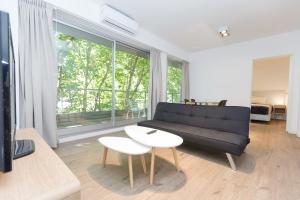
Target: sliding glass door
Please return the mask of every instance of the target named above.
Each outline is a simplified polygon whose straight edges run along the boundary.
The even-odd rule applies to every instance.
[[[57,123],[58,129],[70,129],[69,133],[75,132],[82,131],[88,131],[132,123],[145,118],[146,116],[148,83],[149,79],[149,53],[117,42],[112,40],[105,39],[99,36],[65,25],[55,22],[56,32],[55,36],[58,61],[58,82],[57,86],[58,90],[57,101]]]
[[[120,43],[117,43],[116,48],[115,81],[115,95],[116,99],[115,103],[116,113],[115,117],[117,124],[122,124],[127,123],[131,121],[133,122],[140,118],[146,118],[147,114],[148,91],[149,73],[149,53],[142,51]]]

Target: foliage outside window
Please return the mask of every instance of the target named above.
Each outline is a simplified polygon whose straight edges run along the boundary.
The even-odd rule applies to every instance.
[[[147,97],[149,74],[149,53],[117,43],[114,54],[114,42],[58,23],[58,29],[56,33],[56,44],[58,59],[58,85],[57,114],[57,122],[58,128],[68,128],[81,126],[100,125],[111,127],[121,124],[131,123],[136,120],[146,117],[147,109]],[[115,66],[113,62],[115,59]]]
[[[116,110],[121,111],[125,111],[125,116],[123,112],[116,113],[116,120],[120,120],[138,117],[136,118],[147,117],[146,113],[148,102],[148,91],[149,77],[150,71],[149,55],[139,50],[128,47],[125,45],[117,43],[116,52],[115,84],[116,94]]]
[[[167,82],[167,102],[175,103],[179,103],[181,100],[181,90],[182,72],[182,63],[177,61],[169,60],[168,59],[168,63]]]

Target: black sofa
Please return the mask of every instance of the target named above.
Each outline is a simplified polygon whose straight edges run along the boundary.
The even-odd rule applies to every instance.
[[[153,120],[150,120],[139,122],[138,125],[167,131],[182,137],[185,142],[193,143],[200,146],[212,148],[226,154],[232,168],[232,169],[236,170],[236,168],[231,154],[239,156],[243,153],[249,141],[250,143],[249,134],[250,108],[246,107],[232,106],[218,107],[220,106],[194,106],[181,104],[167,103],[158,103]]]

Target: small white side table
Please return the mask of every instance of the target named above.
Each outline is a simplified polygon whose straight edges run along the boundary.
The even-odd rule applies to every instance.
[[[140,126],[132,125],[134,126],[126,126],[125,129],[126,134],[131,138],[139,143],[140,143],[146,146],[152,147],[151,161],[150,176],[150,182],[151,186],[153,184],[154,176],[154,169],[156,148],[171,148],[173,153],[174,158],[177,171],[181,170],[180,169],[178,160],[177,155],[176,147],[182,144],[183,143],[183,139],[182,138],[178,136],[168,132]]]
[[[150,151],[151,148],[138,143],[129,138],[121,137],[110,137],[106,136],[108,137],[102,137],[97,140],[104,146],[103,158],[102,163],[104,168],[106,166],[105,165],[108,149],[110,149],[118,152],[123,153],[128,155],[128,163],[129,171],[130,183],[131,189],[133,186],[133,178],[132,159],[132,155],[140,155],[140,157],[144,173],[146,174],[147,168],[146,170],[146,165],[145,161],[144,154]]]

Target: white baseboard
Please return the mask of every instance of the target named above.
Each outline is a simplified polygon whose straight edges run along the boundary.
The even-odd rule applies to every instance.
[[[123,131],[124,130],[124,126],[123,126],[121,127],[120,127],[109,129],[93,132],[86,133],[70,136],[62,138],[59,139],[59,144],[73,141],[84,139],[97,136],[103,135],[111,133]]]

